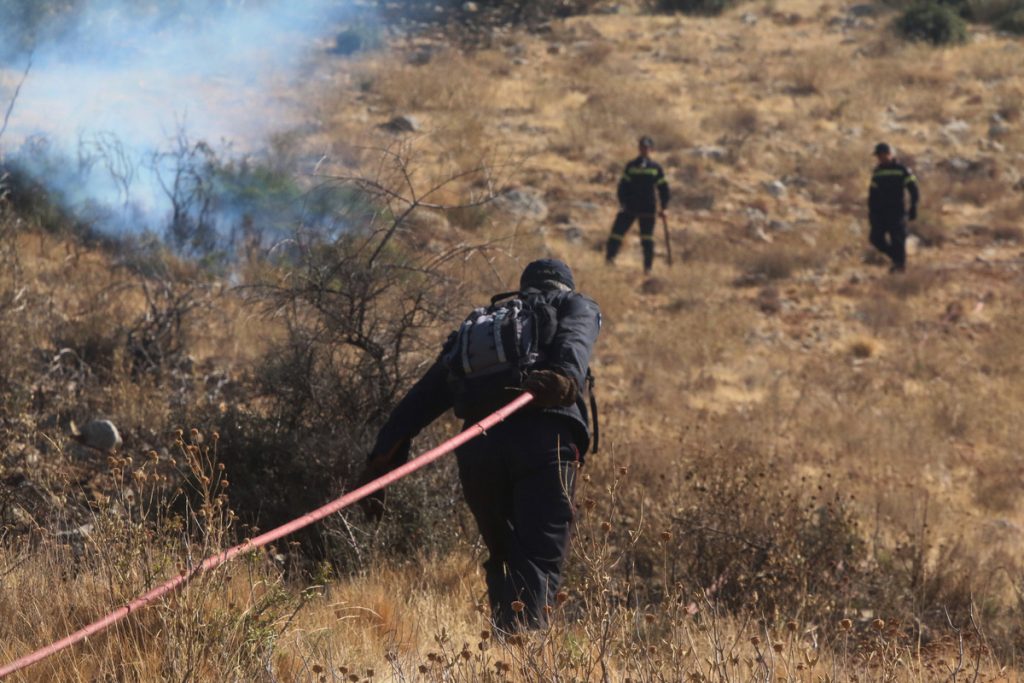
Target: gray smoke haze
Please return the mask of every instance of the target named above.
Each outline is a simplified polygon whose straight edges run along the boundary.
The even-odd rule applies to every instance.
[[[304,111],[293,95],[297,83],[311,76],[311,56],[325,47],[357,9],[350,0],[218,0],[166,0],[159,2],[120,0],[43,1],[63,11],[47,14],[31,0],[0,0],[0,20],[16,5],[23,16],[31,8],[42,13],[33,23],[9,21],[0,25],[0,118],[16,87],[31,54],[31,68],[18,97],[0,147],[0,158],[18,164],[45,186],[60,193],[71,211],[100,207],[121,217],[106,228],[160,230],[169,208],[158,174],[160,153],[175,150],[184,136],[192,143],[204,140],[219,155],[238,156],[260,150],[272,134],[304,123]]]

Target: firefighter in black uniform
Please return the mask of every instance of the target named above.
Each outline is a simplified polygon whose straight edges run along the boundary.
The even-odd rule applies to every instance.
[[[662,167],[649,158],[655,144],[649,136],[642,136],[639,141],[639,156],[627,164],[618,185],[617,192],[620,210],[615,219],[606,247],[606,259],[609,264],[613,263],[619,251],[623,239],[635,219],[639,219],[645,273],[651,273],[654,257],[654,236],[655,220],[658,215],[664,218],[670,196],[668,184]]]
[[[890,272],[904,272],[906,263],[907,220],[916,220],[919,191],[916,178],[912,170],[896,161],[891,147],[885,142],[876,144],[874,151],[878,164],[872,174],[868,201],[870,225],[870,241],[873,246],[891,258],[892,264]],[[911,202],[908,212],[905,203],[905,193],[909,193]]]
[[[530,372],[522,386],[536,397],[531,403],[489,431],[457,449],[457,459],[462,489],[490,555],[484,565],[493,624],[503,632],[546,626],[546,607],[554,605],[567,552],[573,515],[572,498],[576,474],[590,445],[590,433],[583,395],[591,353],[600,327],[600,310],[594,301],[576,292],[571,269],[561,261],[546,259],[530,263],[521,275],[520,290],[527,295],[540,297],[555,310],[557,323],[551,343],[541,348],[544,360]],[[444,359],[455,337],[453,333],[438,359],[398,404],[379,433],[362,480],[366,482],[406,462],[411,439],[451,407],[470,425],[487,416],[471,406],[460,406]]]

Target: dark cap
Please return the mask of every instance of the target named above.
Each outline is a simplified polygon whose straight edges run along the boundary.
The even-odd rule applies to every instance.
[[[881,142],[875,145],[873,154],[877,156],[883,154],[892,154],[892,149],[888,143]]]
[[[638,143],[641,146],[651,149],[653,149],[655,146],[653,139],[649,135],[645,135],[640,137]]]
[[[532,262],[525,267],[520,279],[520,289],[524,290],[531,287],[542,289],[547,288],[544,283],[553,282],[567,286],[570,290],[575,290],[575,285],[572,272],[568,265],[557,259],[540,259]]]

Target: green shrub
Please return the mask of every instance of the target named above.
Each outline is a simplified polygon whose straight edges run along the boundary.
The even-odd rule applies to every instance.
[[[970,0],[934,0],[935,4],[945,7],[954,12],[959,16],[970,21],[974,19],[974,12]]]
[[[1003,19],[1019,11],[1024,10],[1024,0],[968,0],[969,14],[968,16],[971,20],[984,23],[997,24]]]
[[[996,26],[999,30],[1019,35],[1024,35],[1024,7],[1023,7],[1005,15],[997,21]]]
[[[967,28],[964,19],[947,5],[931,1],[926,1],[914,5],[905,11],[896,22],[897,31],[906,38],[911,40],[926,41],[936,45],[956,44],[965,42],[967,38]]]
[[[739,4],[742,0],[657,0],[657,9],[662,12],[680,12],[688,14],[707,16],[715,16]]]

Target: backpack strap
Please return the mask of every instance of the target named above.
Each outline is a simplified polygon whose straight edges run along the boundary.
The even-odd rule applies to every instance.
[[[516,290],[497,294],[491,297],[491,305],[493,305],[504,299],[516,296],[522,296],[523,292]]]
[[[600,433],[597,404],[594,390],[595,386],[595,378],[590,368],[587,367],[586,381],[588,389],[590,408],[593,424],[593,445],[592,452],[597,454],[599,447],[599,441]]]

